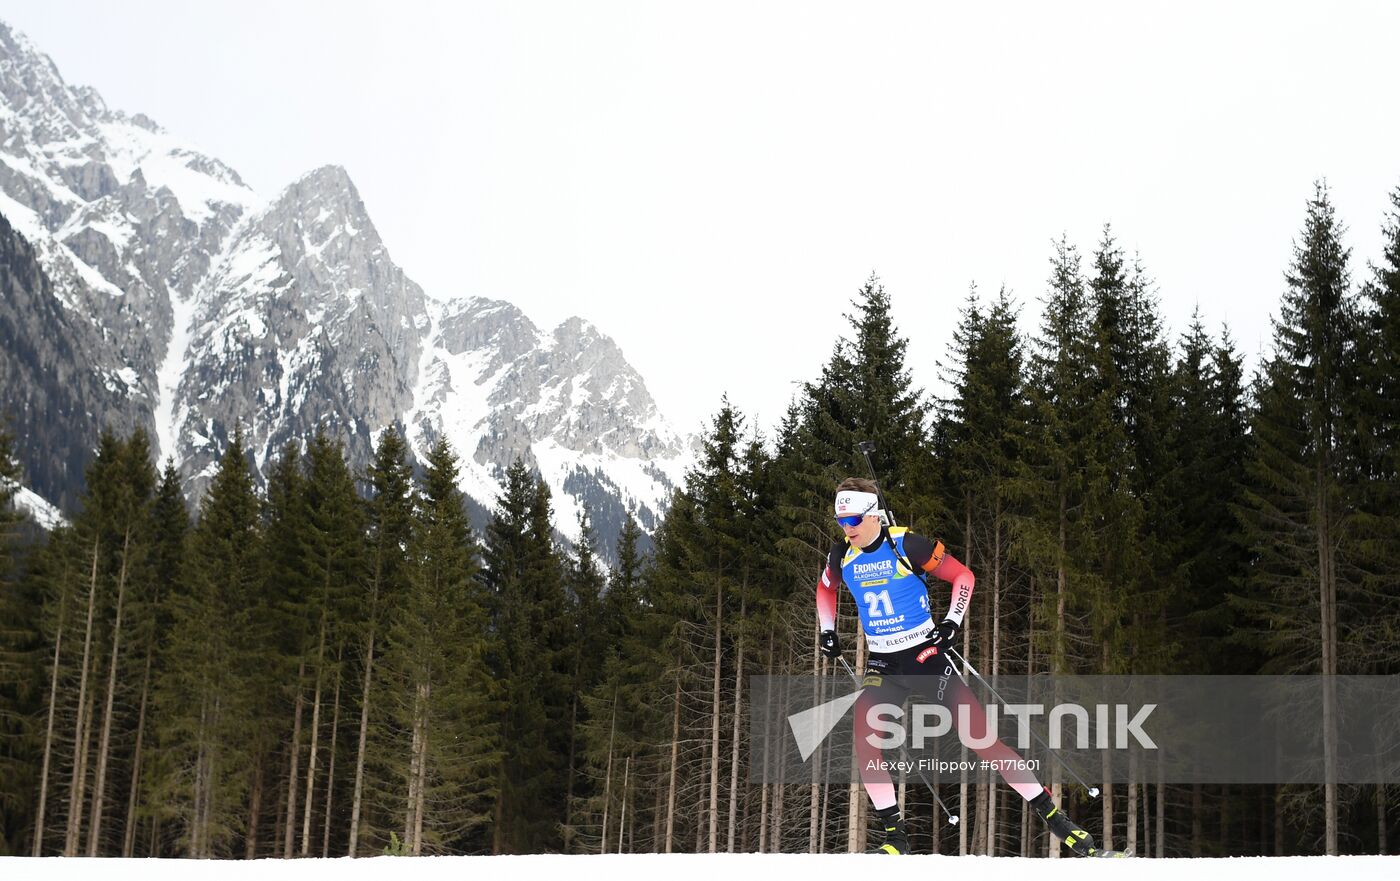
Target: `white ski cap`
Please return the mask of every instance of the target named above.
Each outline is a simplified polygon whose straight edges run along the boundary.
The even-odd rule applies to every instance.
[[[845,490],[837,493],[834,506],[836,517],[853,516],[878,515],[878,496],[873,493],[850,490]]]

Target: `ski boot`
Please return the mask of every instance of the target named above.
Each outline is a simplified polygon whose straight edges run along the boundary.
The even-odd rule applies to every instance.
[[[1051,792],[1048,788],[1031,801],[1031,805],[1046,824],[1053,835],[1061,839],[1063,846],[1076,856],[1083,857],[1094,857],[1100,855],[1092,836],[1076,824],[1053,802]]]
[[[884,840],[876,853],[898,855],[907,855],[910,851],[910,846],[904,822],[896,805],[884,810],[875,810],[875,816],[884,834]]]

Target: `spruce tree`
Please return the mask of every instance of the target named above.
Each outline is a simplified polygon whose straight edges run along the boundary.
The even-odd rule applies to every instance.
[[[567,670],[556,665],[569,642],[569,621],[558,613],[564,608],[563,570],[553,544],[548,487],[536,480],[518,459],[507,469],[499,503],[486,531],[486,583],[490,591],[493,628],[497,636],[493,658],[494,674],[508,696],[502,718],[504,750],[495,818],[493,852],[518,853],[560,847],[559,829],[564,819],[568,725]]]
[[[302,538],[302,558],[315,630],[314,645],[307,659],[311,691],[311,723],[303,799],[301,855],[311,854],[313,820],[317,815],[316,797],[321,799],[321,811],[329,810],[330,795],[317,795],[333,787],[334,778],[319,786],[322,765],[331,772],[330,759],[335,755],[339,734],[334,725],[339,713],[333,697],[344,677],[343,660],[347,641],[353,639],[350,617],[364,580],[364,516],[339,442],[333,441],[322,431],[318,431],[306,450],[304,495],[307,526]],[[321,726],[328,718],[332,727],[323,734]]]
[[[1092,548],[1093,520],[1085,511],[1091,480],[1087,450],[1095,434],[1109,423],[1108,403],[1096,385],[1093,321],[1077,250],[1064,237],[1056,242],[1041,331],[1031,363],[1030,428],[1026,438],[1016,496],[1026,515],[1016,524],[1016,546],[1020,557],[1040,581],[1037,638],[1041,642],[1036,653],[1049,659],[1039,669],[1059,673],[1072,672],[1082,652],[1075,647],[1083,635],[1083,613],[1076,600],[1089,594],[1084,585],[1093,576],[1084,554]]]
[[[389,699],[376,667],[384,652],[385,632],[396,621],[404,603],[410,581],[411,568],[408,552],[413,537],[415,497],[407,446],[398,431],[392,427],[383,432],[368,471],[369,496],[364,506],[368,533],[366,585],[354,634],[360,646],[360,708],[347,854],[357,856],[363,840],[375,836],[375,831],[395,827],[392,816],[373,810],[375,798],[366,798],[368,773],[373,779],[367,788],[371,796],[389,786],[384,769],[384,753],[397,746],[384,742],[393,738],[378,725],[371,728],[371,718],[380,719]],[[376,742],[371,750],[371,736]]]
[[[856,447],[858,440],[876,444],[875,465],[883,471],[883,490],[903,507],[906,519],[917,520],[940,513],[934,500],[925,488],[933,484],[923,453],[927,419],[923,391],[914,384],[905,360],[907,340],[894,322],[889,295],[873,273],[859,292],[855,312],[844,317],[853,335],[840,338],[818,382],[804,385],[803,413],[809,451],[823,471],[827,485],[821,494],[824,498],[842,477],[866,474],[866,461]]]
[[[12,436],[0,426],[0,857],[27,852],[24,831],[32,819],[37,792],[38,744],[33,718],[43,701],[42,635],[37,624],[41,599],[32,579],[20,579],[17,569],[21,527],[25,519],[13,502],[21,480],[21,470],[15,458]]]
[[[1376,673],[1394,673],[1400,670],[1396,657],[1397,636],[1400,632],[1400,599],[1391,587],[1400,579],[1400,186],[1390,193],[1391,208],[1382,227],[1383,249],[1380,261],[1371,265],[1371,272],[1361,291],[1367,307],[1360,339],[1360,393],[1358,397],[1358,435],[1363,481],[1356,514],[1358,573],[1367,600],[1351,636],[1358,647],[1371,647],[1370,653],[1355,659],[1355,670]]]
[[[146,559],[148,574],[145,589],[136,599],[132,645],[133,655],[140,658],[139,692],[121,856],[132,857],[147,837],[138,835],[159,813],[151,799],[152,786],[148,781],[162,779],[164,754],[153,748],[154,694],[158,678],[167,667],[165,647],[174,626],[173,608],[186,598],[187,546],[190,523],[179,474],[172,461],[167,461],[150,508],[150,548]]]
[[[281,720],[268,727],[284,741],[286,753],[278,762],[278,797],[284,804],[282,828],[272,830],[273,853],[288,859],[298,852],[297,840],[304,808],[303,777],[305,769],[302,745],[307,742],[308,700],[307,670],[319,622],[313,606],[312,586],[305,559],[310,521],[300,445],[294,440],[286,442],[270,469],[262,516],[264,542],[260,556],[263,595],[271,623],[269,646],[277,686],[269,688],[265,697],[281,710]]]
[[[479,555],[457,484],[457,461],[445,439],[440,439],[428,454],[409,553],[408,579],[401,605],[389,624],[385,679],[392,713],[402,736],[391,744],[400,750],[399,829],[407,853],[482,852],[490,847],[488,831],[497,794],[497,773],[501,759],[501,692],[486,663],[492,652],[485,593],[478,579]]]
[[[1345,631],[1355,620],[1353,506],[1356,496],[1357,302],[1350,288],[1347,251],[1340,240],[1342,232],[1325,186],[1318,184],[1308,209],[1301,240],[1296,242],[1279,317],[1274,323],[1274,351],[1264,365],[1256,394],[1258,406],[1252,426],[1253,454],[1249,466],[1250,487],[1242,507],[1246,540],[1255,560],[1241,607],[1253,621],[1259,643],[1270,657],[1270,672],[1319,672],[1328,677],[1344,670]],[[1325,678],[1321,727],[1325,774],[1334,774],[1336,758],[1336,688]],[[1338,789],[1334,781],[1323,787],[1323,840],[1327,854],[1338,853]]]
[[[244,822],[249,760],[248,743],[256,736],[249,708],[254,699],[251,663],[263,649],[253,621],[253,598],[258,590],[259,508],[240,428],[219,460],[218,469],[201,503],[198,522],[189,539],[188,594],[173,597],[173,623],[167,659],[158,693],[160,747],[170,766],[153,799],[160,807],[161,815],[178,823],[180,853],[203,858],[226,855]]]

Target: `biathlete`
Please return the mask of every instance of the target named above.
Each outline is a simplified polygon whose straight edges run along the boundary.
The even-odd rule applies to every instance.
[[[962,737],[980,743],[986,738],[987,720],[983,706],[958,674],[948,650],[955,646],[976,582],[969,569],[945,551],[944,545],[902,528],[887,526],[882,519],[876,484],[863,478],[847,478],[836,487],[835,517],[846,537],[833,545],[816,590],[821,652],[831,659],[841,658],[842,650],[835,628],[838,586],[845,584],[856,603],[869,650],[861,694],[855,705],[855,745],[862,781],[884,833],[881,853],[908,854],[910,845],[890,774],[880,760],[882,751],[872,743],[871,711],[883,704],[900,706],[911,692],[935,699],[947,707]],[[998,740],[975,750],[980,758],[993,761],[1006,782],[1026,800],[1071,853],[1080,856],[1096,856],[1095,840],[1054,804],[1051,795],[1011,747]],[[951,585],[951,600],[947,613],[937,625],[932,618],[927,587],[917,572],[927,573]]]

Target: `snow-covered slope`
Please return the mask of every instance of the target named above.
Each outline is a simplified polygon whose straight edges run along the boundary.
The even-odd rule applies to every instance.
[[[149,431],[161,456],[176,459],[191,497],[199,495],[236,426],[242,427],[260,474],[287,441],[308,439],[319,427],[344,443],[353,466],[364,467],[380,430],[397,423],[407,432],[417,453],[445,434],[463,460],[463,489],[484,509],[493,505],[504,468],[517,456],[539,470],[553,490],[560,532],[576,536],[578,514],[585,505],[606,545],[630,510],[650,532],[693,455],[691,441],[673,432],[615,343],[580,317],[543,333],[509,303],[476,297],[431,299],[393,262],[346,170],[333,165],[313,170],[268,200],[253,192],[230,167],[175,138],[146,117],[109,110],[95,90],[66,85],[51,61],[22,35],[0,23],[0,256],[10,273],[0,312],[0,411],[12,413],[29,485],[62,506],[73,504],[100,429]]]
[[[57,508],[27,487],[15,487],[12,501],[14,508],[47,531],[51,531],[67,522]]]
[[[221,861],[30,858],[0,858],[0,876],[33,881],[86,881],[98,878],[120,881],[175,881],[217,879],[264,881],[454,881],[465,878],[496,879],[599,879],[603,881],[712,881],[716,879],[889,879],[945,878],[960,881],[1086,881],[1130,878],[1139,881],[1178,881],[1187,874],[1195,881],[1316,881],[1337,878],[1359,881],[1393,879],[1400,868],[1400,856],[1299,857],[1212,859],[1059,860],[979,857],[911,856],[893,863],[884,855],[740,854],[611,854],[450,857]]]

